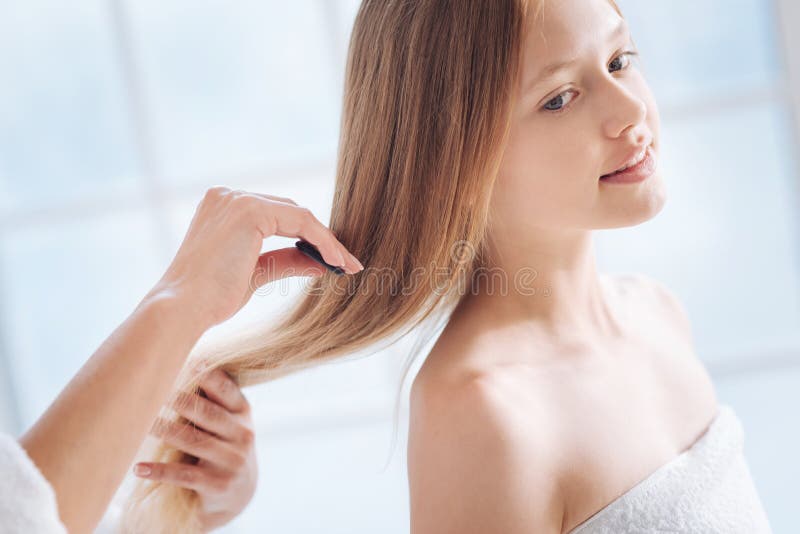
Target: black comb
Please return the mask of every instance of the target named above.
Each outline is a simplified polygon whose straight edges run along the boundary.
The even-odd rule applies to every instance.
[[[328,270],[332,271],[338,275],[344,275],[345,271],[341,268],[330,264],[325,261],[320,253],[314,245],[304,240],[299,240],[294,245],[305,255],[326,267]]]

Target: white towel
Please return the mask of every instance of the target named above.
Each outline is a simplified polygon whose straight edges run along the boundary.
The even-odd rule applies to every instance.
[[[52,488],[24,450],[14,438],[0,433],[0,534],[68,534],[59,517],[55,495]]]
[[[720,403],[718,413],[707,430],[691,447],[657,470],[571,531],[570,534],[676,533],[707,534],[771,534],[771,528],[753,483],[743,452],[744,432],[740,421],[730,406]]]

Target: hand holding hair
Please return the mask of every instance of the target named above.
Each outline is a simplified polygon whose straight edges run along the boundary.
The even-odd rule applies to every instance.
[[[203,295],[195,301],[200,321],[210,327],[228,319],[246,303],[258,287],[281,278],[298,275],[320,276],[325,273],[318,262],[311,259],[306,251],[291,247],[260,253],[264,239],[270,236],[299,237],[314,248],[327,265],[339,267],[346,273],[353,274],[363,269],[361,264],[313,214],[310,210],[286,198],[215,187],[210,189],[197,209],[184,242],[157,288],[178,294]]]
[[[70,533],[89,533],[96,527],[159,412],[167,400],[190,351],[207,329],[230,318],[249,300],[257,286],[290,275],[322,276],[326,269],[294,247],[260,253],[264,239],[273,235],[300,238],[314,245],[328,264],[342,266],[347,273],[355,273],[362,267],[329,230],[307,209],[286,198],[216,187],[209,189],[197,208],[181,247],[161,279],[145,296],[129,317],[104,341],[35,424],[18,441],[53,488],[61,520]],[[193,449],[202,459],[231,473],[241,473],[233,456],[247,452],[247,446],[218,446],[241,429],[242,417],[238,423],[220,431],[206,449]],[[174,467],[160,466],[165,474]]]
[[[159,417],[150,432],[190,456],[191,461],[157,462],[139,462],[134,467],[135,476],[197,491],[200,500],[199,519],[204,532],[215,529],[229,522],[245,508],[255,492],[258,475],[253,423],[250,405],[236,383],[223,370],[216,368],[200,380],[200,393],[180,393],[171,406],[174,411],[188,420],[192,425],[184,425]]]

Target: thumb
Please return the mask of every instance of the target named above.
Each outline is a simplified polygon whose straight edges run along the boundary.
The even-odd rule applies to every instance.
[[[259,287],[279,279],[294,276],[310,276],[314,277],[325,275],[326,268],[300,252],[295,246],[266,252],[260,255],[253,274],[253,287]]]

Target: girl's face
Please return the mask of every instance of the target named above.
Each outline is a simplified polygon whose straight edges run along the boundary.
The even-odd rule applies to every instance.
[[[523,237],[526,230],[584,230],[630,226],[649,220],[660,211],[666,199],[666,192],[659,170],[641,183],[630,184],[609,184],[600,180],[600,176],[615,171],[631,152],[649,145],[657,164],[660,121],[655,101],[635,58],[628,53],[635,50],[626,23],[606,0],[547,0],[541,19],[529,19],[523,50],[519,95],[512,120],[510,135],[492,199],[493,221]],[[548,66],[574,59],[574,63],[548,76],[546,72]]]

